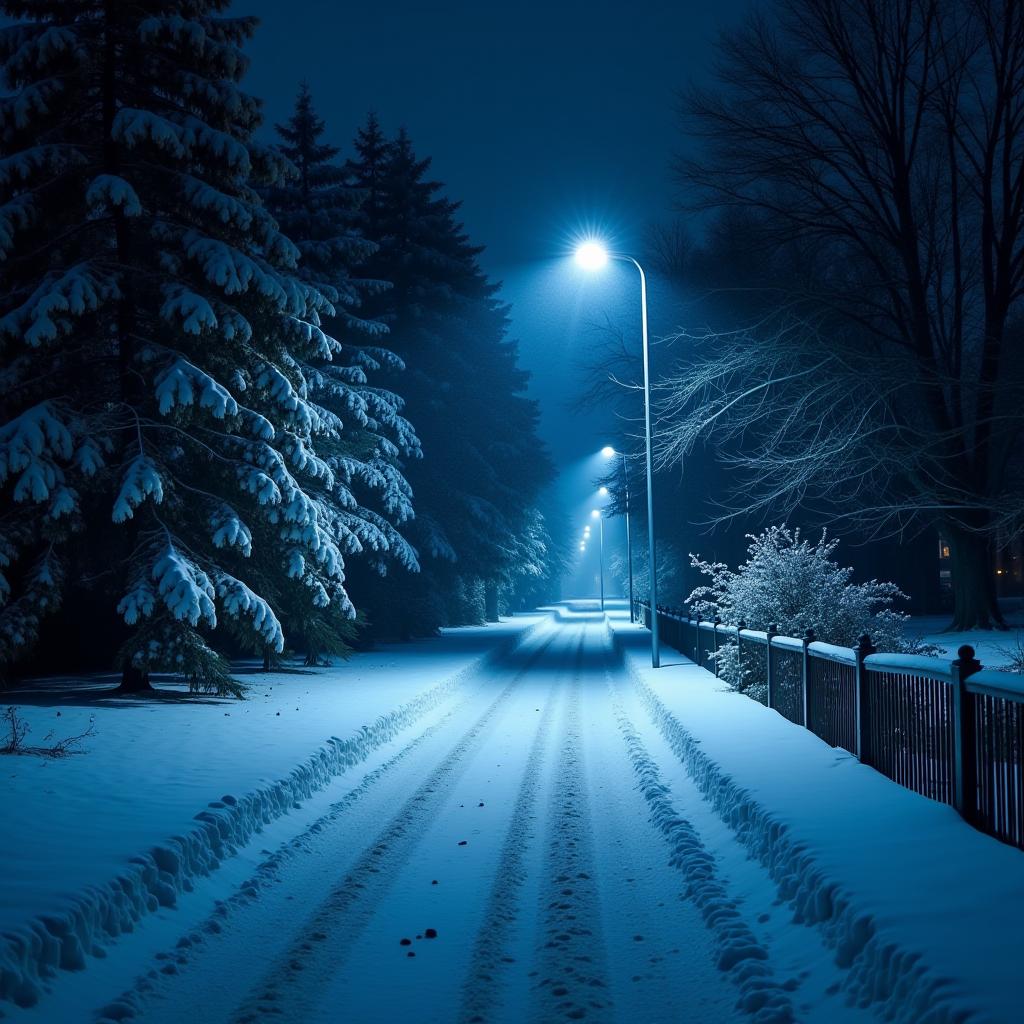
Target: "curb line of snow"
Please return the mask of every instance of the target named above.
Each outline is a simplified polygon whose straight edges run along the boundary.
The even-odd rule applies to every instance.
[[[164,907],[175,908],[179,894],[193,890],[192,878],[207,876],[263,828],[355,765],[441,703],[474,676],[509,654],[551,620],[548,616],[512,634],[453,675],[344,740],[335,736],[287,777],[239,798],[227,795],[195,816],[198,826],[184,835],[177,835],[143,855],[130,858],[126,871],[112,882],[90,888],[61,913],[42,915],[15,931],[4,932],[0,944],[0,999],[27,1008],[43,998],[45,979],[56,976],[58,969],[79,970],[86,968],[87,955],[106,956],[106,942],[134,929],[135,921]]]
[[[849,970],[843,984],[847,1003],[871,1009],[886,1020],[918,1024],[961,1024],[966,1018],[963,1007],[949,1005],[942,990],[944,981],[934,976],[921,961],[921,955],[877,934],[872,916],[858,911],[848,894],[816,864],[812,853],[761,805],[739,786],[700,747],[700,740],[683,727],[652,690],[618,634],[612,629],[615,649],[632,680],[642,705],[692,778],[699,791],[747,849],[749,856],[762,864],[778,887],[778,895],[793,909],[793,922],[817,926],[826,947],[835,950],[836,965]]]

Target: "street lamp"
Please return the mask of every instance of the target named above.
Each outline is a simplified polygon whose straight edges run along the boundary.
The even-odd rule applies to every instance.
[[[631,550],[630,519],[628,476],[625,452],[620,453],[622,461],[624,489],[626,534],[629,589],[629,601],[630,623],[635,622],[634,605],[633,572]],[[617,452],[610,446],[602,448],[602,454],[607,458],[613,458]]]
[[[648,514],[650,592],[650,622],[652,646],[652,666],[657,668],[660,664],[659,636],[657,614],[657,588],[654,523],[652,442],[648,329],[645,273],[639,263],[631,256],[613,252],[609,253],[598,243],[591,241],[581,245],[576,251],[576,258],[580,265],[589,270],[599,269],[610,257],[632,263],[639,270],[641,289],[642,335],[644,380],[646,459]]]
[[[599,566],[600,588],[600,608],[603,613],[605,609],[604,594],[604,583],[603,568],[604,564],[603,547],[603,523],[604,519],[599,510],[592,510],[592,517],[599,518],[600,529]]]

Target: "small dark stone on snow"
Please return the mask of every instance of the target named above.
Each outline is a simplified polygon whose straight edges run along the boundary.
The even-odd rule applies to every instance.
[[[407,946],[412,944],[412,940],[403,937],[400,941],[400,945]]]
[[[280,712],[278,712],[277,711],[276,716],[280,716]]]
[[[433,885],[437,885],[438,883],[438,881],[437,880],[433,880],[431,884]]]
[[[461,846],[467,845],[467,841],[461,841],[457,844]]]
[[[437,937],[437,933],[436,929],[432,928],[427,928],[424,934],[427,939],[435,938]]]
[[[61,713],[59,710],[56,714],[57,717],[61,717]]]
[[[415,955],[416,955],[414,951],[410,951],[407,953],[407,957],[415,957]]]
[[[480,807],[484,807],[484,803],[482,802],[480,802],[478,806]]]
[[[634,941],[643,941],[643,936],[641,935],[635,935],[634,937]]]

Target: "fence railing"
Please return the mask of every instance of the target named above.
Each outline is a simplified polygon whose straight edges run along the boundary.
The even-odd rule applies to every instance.
[[[818,642],[810,629],[802,639],[778,635],[774,627],[762,631],[702,620],[678,609],[658,608],[661,641],[718,676],[723,659],[736,659],[731,673],[743,680],[743,690],[794,723],[806,727],[833,746],[844,748],[900,785],[952,806],[974,827],[1024,850],[1024,677],[983,669],[970,646],[960,647],[956,661],[910,655],[876,653],[867,634],[854,649]],[[650,628],[650,605],[637,601],[636,618]]]

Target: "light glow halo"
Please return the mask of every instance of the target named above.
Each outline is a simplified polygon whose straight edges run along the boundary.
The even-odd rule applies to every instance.
[[[575,256],[578,263],[587,270],[596,270],[603,266],[608,258],[606,250],[596,242],[591,241],[584,243],[577,248]]]

